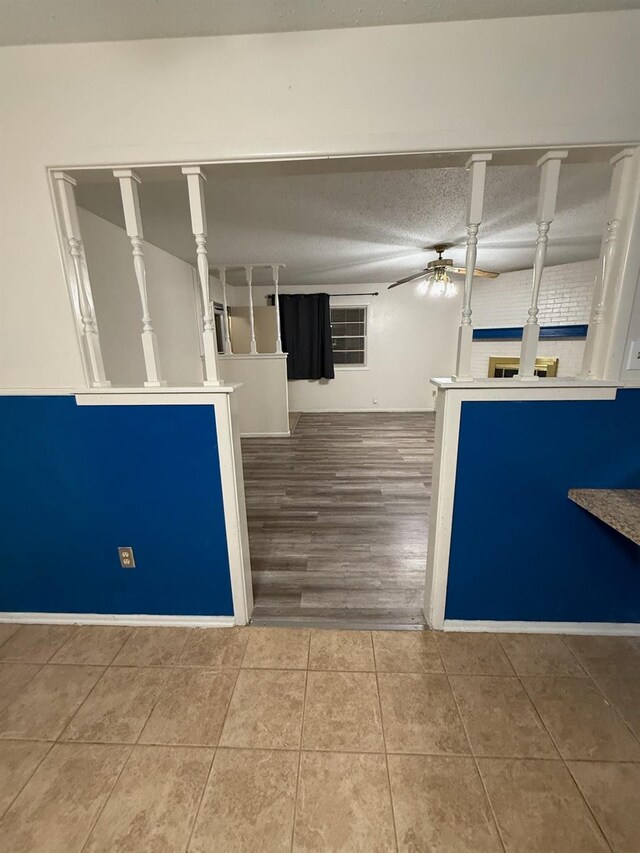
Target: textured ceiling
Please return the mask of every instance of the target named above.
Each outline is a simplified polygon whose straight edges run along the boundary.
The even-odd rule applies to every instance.
[[[281,280],[288,284],[388,283],[422,269],[433,256],[423,249],[440,241],[458,245],[446,253],[461,265],[464,260],[466,197],[469,176],[464,168],[381,168],[363,160],[353,166],[325,161],[321,164],[254,164],[207,167],[206,199],[209,229],[208,245],[210,265],[276,262],[287,264]],[[535,166],[490,166],[487,173],[484,221],[480,229],[477,266],[502,272],[531,267],[536,235],[535,219],[539,174]],[[598,256],[611,170],[605,163],[564,164],[561,171],[557,216],[551,227],[547,263],[554,264],[582,260]],[[141,169],[140,195],[145,237],[154,244],[193,264],[196,249],[190,229],[186,183],[177,168],[162,170]],[[117,182],[107,173],[78,173],[78,203],[117,225],[124,226]]]
[[[500,0],[340,0],[330,3],[318,0],[184,0],[0,0],[0,45],[126,40],[133,39],[264,33],[464,20],[631,9],[640,8],[640,0]]]

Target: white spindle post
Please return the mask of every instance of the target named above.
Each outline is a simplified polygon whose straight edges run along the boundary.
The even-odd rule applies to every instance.
[[[233,354],[230,337],[229,319],[226,284],[226,266],[218,266],[219,277],[222,286],[223,300],[223,317],[224,321],[223,325],[224,341],[224,350],[225,354],[229,355]]]
[[[607,343],[607,323],[611,309],[612,294],[614,289],[613,270],[613,262],[624,201],[624,189],[629,185],[634,149],[625,149],[609,161],[613,167],[613,171],[607,207],[607,226],[604,234],[600,257],[600,263],[595,282],[593,302],[583,361],[582,377],[589,379],[603,379],[604,359]]]
[[[473,334],[471,302],[473,279],[477,253],[477,236],[482,217],[487,163],[493,158],[491,153],[476,153],[471,156],[466,165],[471,174],[469,189],[467,217],[466,270],[464,287],[463,304],[459,329],[455,381],[471,381],[471,357]]]
[[[75,196],[76,181],[64,172],[54,172],[53,176],[58,189],[59,206],[64,232],[72,262],[77,303],[81,326],[83,346],[87,366],[90,385],[94,387],[107,387],[111,384],[106,378],[104,368],[90,284],[83,247]]]
[[[279,308],[279,264],[271,264],[273,282],[275,290],[274,301],[276,312],[276,328],[277,332],[276,341],[276,354],[282,354],[281,323]]]
[[[255,325],[252,281],[253,265],[245,265],[245,273],[246,281],[248,286],[249,300],[250,326],[250,333],[251,337],[250,342],[250,354],[257,354],[258,350],[257,349],[255,333]]]
[[[568,156],[568,151],[550,151],[537,162],[537,166],[541,168],[540,186],[537,213],[538,227],[533,269],[533,280],[531,301],[523,332],[518,377],[519,379],[529,381],[536,379],[535,368],[540,328],[538,321],[538,303],[541,284],[547,249],[549,228],[555,214],[561,160]]]
[[[146,268],[142,248],[143,232],[138,192],[139,177],[130,169],[114,170],[113,175],[119,180],[126,230],[131,242],[134,267],[142,308],[142,331],[141,335],[147,380],[144,384],[148,387],[158,387],[166,384],[161,375],[157,341],[153,327],[149,309],[146,281]]]
[[[197,265],[203,305],[203,342],[205,365],[205,385],[217,385],[221,384],[219,379],[216,338],[214,320],[211,310],[209,283],[209,269],[206,245],[207,230],[206,215],[203,186],[206,179],[201,167],[182,167],[182,173],[187,176],[191,222],[197,248]]]

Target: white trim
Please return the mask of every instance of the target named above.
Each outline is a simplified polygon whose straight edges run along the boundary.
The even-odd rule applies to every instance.
[[[448,378],[432,378],[429,382],[439,389],[448,390],[464,390],[473,389],[516,392],[520,389],[538,389],[546,392],[569,388],[580,389],[588,389],[600,387],[613,388],[617,387],[618,383],[608,380],[587,380],[579,378],[569,377],[537,378],[533,380],[516,380],[512,378],[488,378],[474,379],[467,382],[461,382]]]
[[[372,369],[365,364],[334,364],[333,367],[334,370],[370,370]]]
[[[81,393],[75,395],[77,406],[122,406],[145,405],[198,405],[213,406],[220,405],[221,401],[229,397],[229,385],[226,393],[221,394],[211,388],[207,388],[204,393],[191,394],[182,392],[170,394],[162,393],[165,389],[159,388],[149,389],[147,393],[138,392],[110,394],[106,395]]]
[[[479,387],[472,383],[458,385],[448,380],[437,379],[431,382],[439,388],[436,400],[436,421],[431,518],[428,542],[424,610],[426,622],[432,629],[442,630],[444,626],[457,465],[461,408],[464,401],[525,401],[598,400],[608,401],[616,399],[617,387],[608,383],[586,382],[556,385],[553,380],[541,380],[530,386],[525,382]]]
[[[253,595],[248,534],[240,437],[234,426],[238,421],[238,396],[218,397],[219,404],[215,406],[215,417],[223,501],[224,514],[235,621],[239,625],[247,625],[253,609]]]
[[[256,438],[279,437],[290,437],[291,434],[290,431],[277,431],[273,432],[243,432],[239,434],[243,438]]]
[[[256,353],[252,354],[240,353],[235,353],[227,354],[219,353],[219,361],[232,360],[247,360],[254,361],[258,359],[269,359],[286,360],[289,354],[285,353]]]
[[[233,627],[236,623],[234,616],[189,616],[122,614],[62,613],[28,612],[0,612],[0,623],[64,624],[93,625],[150,626],[185,627]]]
[[[432,628],[440,630],[443,626],[446,601],[452,522],[457,464],[461,402],[459,394],[439,392],[436,399],[436,423],[433,464],[432,497],[428,538],[424,610],[426,622]]]
[[[345,141],[341,138],[342,150],[320,153],[316,151],[288,149],[285,153],[271,154],[250,153],[239,157],[236,150],[214,156],[202,156],[197,159],[159,160],[147,160],[127,163],[126,167],[132,169],[162,166],[201,166],[222,164],[269,163],[310,161],[345,160],[356,158],[366,158],[370,159],[417,154],[424,155],[467,155],[486,150],[486,148],[436,148],[426,149],[418,144],[397,148],[391,144],[384,148],[377,139],[374,149],[354,146],[345,153]],[[530,165],[534,156],[542,157],[550,146],[534,145],[496,146],[493,151],[493,165]],[[621,149],[637,146],[639,141],[627,138],[594,143],[565,141],[558,143],[570,148],[569,164],[577,161],[571,155],[575,152],[604,152],[600,160],[591,162],[606,162]],[[51,171],[84,171],[96,169],[110,170],[123,168],[123,163],[97,161],[68,163],[48,166]],[[513,157],[513,152],[523,152],[523,157],[519,159]],[[377,287],[374,283],[353,286]],[[253,266],[271,266],[265,262]],[[459,166],[458,161],[445,164]],[[209,141],[204,147],[212,147]],[[243,285],[229,285],[236,288]]]
[[[572,622],[503,621],[489,620],[467,620],[445,619],[441,630],[448,631],[471,632],[537,633],[544,634],[548,633],[559,634],[586,635],[631,636],[640,636],[640,623]]]
[[[106,395],[121,398],[116,404],[131,404],[130,395],[138,395],[144,398],[154,394],[187,395],[197,395],[230,394],[240,388],[243,383],[228,383],[218,386],[166,386],[152,387],[130,386],[94,388],[86,388],[77,386],[62,388],[0,388],[0,396],[61,396],[92,397],[92,401],[86,400],[78,401],[78,405],[114,404],[110,401],[102,403],[94,398],[101,398]],[[201,403],[200,400],[191,399],[183,401],[187,404]],[[149,400],[141,399],[136,404],[147,404]],[[162,403],[167,404],[166,398]]]

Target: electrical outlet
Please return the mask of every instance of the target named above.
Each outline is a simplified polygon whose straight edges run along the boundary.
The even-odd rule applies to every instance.
[[[118,547],[118,551],[120,560],[120,564],[122,568],[135,568],[135,560],[133,550],[133,548],[129,546],[125,546],[123,547]]]
[[[637,341],[632,342],[629,354],[627,369],[640,369],[640,340],[635,340]]]

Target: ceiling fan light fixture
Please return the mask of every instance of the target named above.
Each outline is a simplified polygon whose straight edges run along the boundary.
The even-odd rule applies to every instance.
[[[425,288],[423,292],[428,292],[433,298],[452,298],[456,295],[457,291],[455,284],[449,276],[444,268],[437,268],[426,280],[424,284]]]

